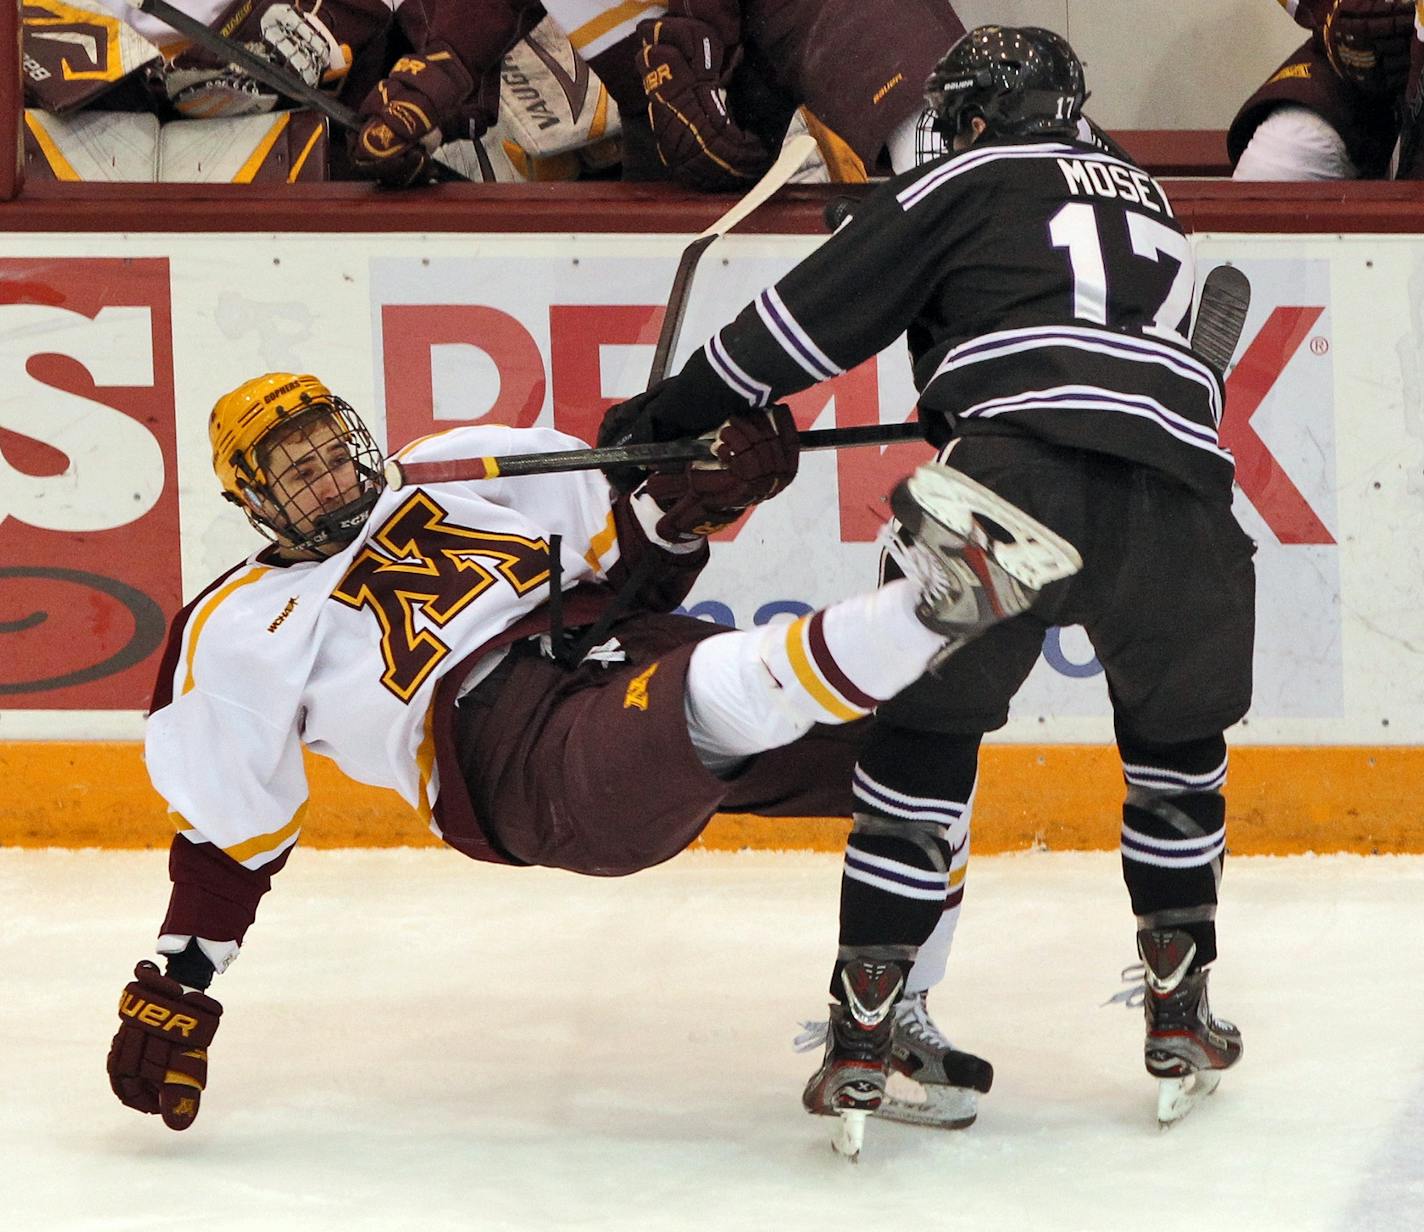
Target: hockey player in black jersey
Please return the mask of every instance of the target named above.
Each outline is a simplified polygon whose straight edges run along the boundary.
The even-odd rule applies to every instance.
[[[1081,63],[1063,38],[1043,29],[986,26],[970,32],[938,64],[927,90],[950,153],[878,187],[834,236],[709,339],[674,378],[608,413],[603,442],[685,437],[850,369],[906,333],[926,436],[959,468],[1076,544],[1086,562],[1081,575],[1046,588],[1026,613],[1006,622],[881,709],[855,775],[858,812],[844,863],[842,927],[826,1060],[806,1092],[812,1112],[838,1112],[838,1076],[854,1080],[858,1107],[878,1105],[894,1038],[885,1028],[918,950],[939,921],[952,854],[965,845],[981,736],[1007,722],[1009,702],[1029,673],[1051,625],[1084,625],[1106,674],[1125,780],[1120,852],[1148,981],[1146,1067],[1159,1080],[1159,1119],[1174,1121],[1241,1055],[1240,1033],[1208,1011],[1207,966],[1218,956],[1214,916],[1225,848],[1226,731],[1250,706],[1254,612],[1253,546],[1231,514],[1233,460],[1219,440],[1223,377],[1187,345],[1194,278],[1191,250],[1160,185],[1142,170],[1074,139],[1085,93]],[[865,951],[866,938],[891,919],[901,944]]]

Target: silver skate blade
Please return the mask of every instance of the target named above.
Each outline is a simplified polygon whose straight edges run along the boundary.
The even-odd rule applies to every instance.
[[[868,1114],[865,1110],[841,1110],[837,1117],[836,1128],[832,1138],[832,1145],[835,1152],[853,1163],[858,1163],[863,1141],[865,1124]]]
[[[923,1084],[897,1072],[891,1072],[881,1104],[875,1115],[881,1119],[939,1129],[954,1130],[968,1128],[977,1118],[977,1093],[972,1089],[937,1083]]]
[[[1204,1070],[1181,1078],[1167,1078],[1159,1080],[1157,1114],[1159,1127],[1165,1129],[1186,1117],[1203,1099],[1215,1092],[1221,1080],[1220,1071]]]
[[[1082,569],[1082,558],[1074,546],[1023,510],[950,466],[929,462],[918,467],[908,480],[909,492],[925,512],[968,541],[985,549],[997,565],[1022,585],[1036,591],[1057,580],[1074,575]],[[976,517],[988,518],[1013,537],[1010,543],[990,539],[976,523]]]

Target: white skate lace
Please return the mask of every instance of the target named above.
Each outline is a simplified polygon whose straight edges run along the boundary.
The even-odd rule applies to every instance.
[[[794,1038],[792,1046],[795,1052],[800,1053],[809,1052],[824,1047],[829,1031],[829,1023],[826,1019],[818,1021],[804,1021],[799,1024],[803,1030]]]
[[[927,1009],[927,991],[920,991],[907,996],[898,1003],[895,1009],[897,1027],[917,1041],[947,1052],[952,1050],[952,1043],[931,1018]]]
[[[946,1052],[951,1051],[953,1046],[949,1039],[938,1027],[927,1011],[927,991],[921,991],[904,996],[895,1006],[894,1013],[897,1028],[919,1042]],[[793,1050],[799,1053],[809,1052],[824,1046],[829,1030],[828,1020],[800,1022],[801,1031],[793,1040]]]
[[[1133,1010],[1141,1010],[1146,995],[1145,966],[1142,962],[1125,966],[1120,973],[1120,979],[1129,986],[1114,994],[1106,1001],[1100,1004],[1099,1008],[1120,1003]]]
[[[957,598],[977,585],[977,580],[966,565],[964,574],[952,575],[944,562],[934,555],[915,551],[899,535],[900,523],[893,520],[883,526],[878,537],[883,551],[929,600],[935,601],[947,595]]]

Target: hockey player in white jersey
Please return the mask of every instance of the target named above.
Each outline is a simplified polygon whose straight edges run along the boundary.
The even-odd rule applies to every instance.
[[[910,576],[788,624],[742,633],[666,613],[682,599],[707,557],[706,535],[781,489],[797,472],[797,435],[784,407],[736,415],[716,431],[713,461],[658,475],[622,495],[597,471],[384,489],[377,445],[354,411],[314,376],[274,372],[219,399],[209,427],[221,489],[272,543],[206,588],[174,621],[146,729],[145,762],[178,827],[170,852],[171,896],[156,947],[167,969],[143,960],[123,993],[107,1070],[119,1100],[183,1130],[195,1119],[222,1007],[206,990],[237,956],[260,901],[299,838],[307,793],[302,746],[331,757],[351,778],[396,790],[450,846],[478,860],[621,876],[667,859],[687,846],[719,807],[771,815],[850,814],[849,776],[858,745],[856,720],[1079,565],[1074,548],[948,466],[926,465],[898,486],[893,503],[910,531],[900,553]],[[553,430],[477,426],[443,432],[409,445],[400,457],[418,461],[570,449],[581,444]],[[828,1107],[856,1129],[860,1072],[852,1060],[825,1071]],[[868,986],[884,976],[873,936],[841,958],[849,979]]]

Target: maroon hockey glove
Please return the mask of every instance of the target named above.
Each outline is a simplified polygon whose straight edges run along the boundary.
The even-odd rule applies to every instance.
[[[359,109],[366,122],[351,140],[351,155],[354,167],[360,173],[393,187],[405,187],[428,180],[432,153],[442,140],[441,125],[455,120],[474,86],[471,76],[450,51],[438,51],[422,56],[406,56],[397,61],[388,76],[371,90]]]
[[[796,477],[800,451],[793,417],[787,408],[778,404],[767,412],[752,412],[730,418],[713,435],[714,461],[692,463],[682,471],[653,473],[643,488],[665,512],[655,528],[660,538],[670,541],[709,535],[733,523],[748,507],[773,497]]]
[[[124,988],[119,1001],[120,1024],[106,1061],[111,1087],[122,1103],[141,1112],[160,1115],[170,1130],[185,1130],[196,1117],[207,1074],[207,1049],[217,1029],[223,1008],[216,1000],[199,992],[185,992],[181,984],[160,974],[155,964],[146,960],[136,964],[135,979]]]
[[[727,112],[722,86],[730,70],[726,48],[712,25],[689,17],[666,16],[641,22],[637,28],[642,40],[640,60],[651,125],[660,158],[675,181],[706,191],[743,190],[764,173],[773,160],[761,142],[738,127]]]
[[[1373,95],[1395,95],[1403,88],[1408,73],[1415,9],[1414,0],[1331,0],[1318,4],[1317,31],[1331,65],[1342,79]]]

